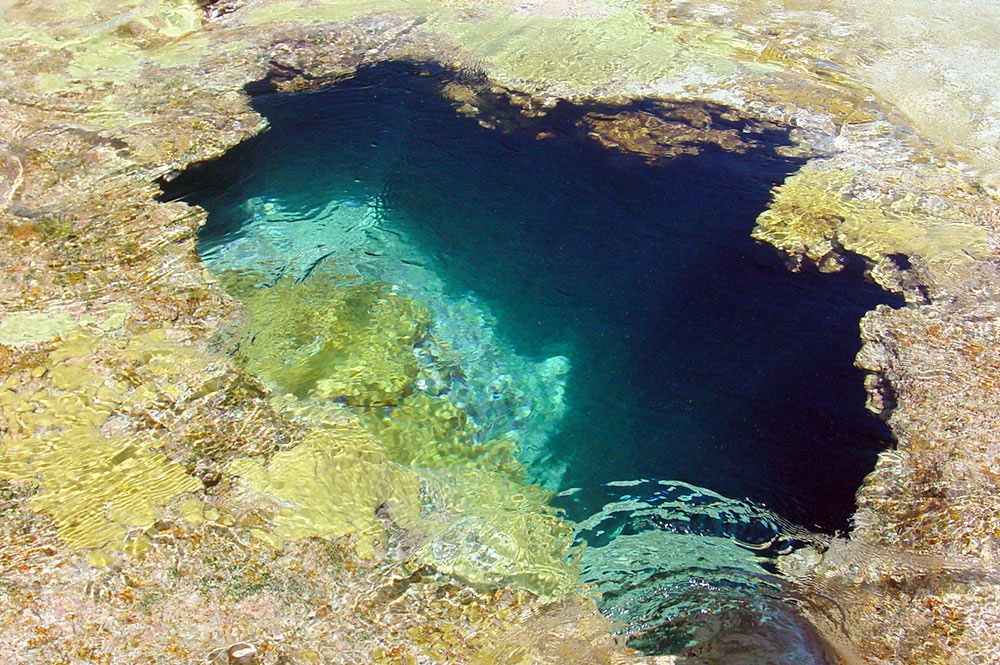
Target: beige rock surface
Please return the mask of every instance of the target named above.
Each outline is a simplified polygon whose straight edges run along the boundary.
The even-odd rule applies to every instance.
[[[394,556],[413,546],[392,514],[355,522],[345,512],[334,526],[302,533],[244,497],[228,468],[244,466],[264,490],[284,460],[293,459],[319,418],[347,425],[350,415],[295,416],[278,407],[265,384],[239,370],[211,344],[215,335],[245,314],[197,262],[193,240],[205,213],[182,204],[156,202],[155,179],[216,155],[263,128],[241,87],[265,77],[281,90],[314,87],[368,62],[405,56],[479,68],[535,114],[556,97],[619,99],[645,94],[731,106],[746,115],[789,127],[810,163],[780,188],[756,235],[832,269],[844,248],[871,258],[874,278],[907,294],[910,308],[876,310],[863,320],[860,365],[872,372],[870,405],[887,417],[899,442],[864,484],[852,538],[785,565],[804,591],[809,615],[851,663],[987,663],[1000,658],[996,506],[1000,492],[997,232],[1000,214],[988,193],[996,184],[1000,81],[995,67],[1000,21],[996,7],[984,2],[756,0],[612,2],[222,0],[200,7],[190,0],[2,1],[0,5],[0,452],[1,529],[0,652],[20,662],[190,662],[241,641],[253,642],[263,662],[624,662],[627,657],[589,601],[573,595],[551,604],[518,590],[476,591]],[[668,136],[698,142],[690,128],[628,118],[604,128],[615,146],[670,155]],[[490,116],[474,92],[453,91],[460,111]],[[96,494],[73,488],[73,468],[102,485]],[[377,481],[364,493],[364,507],[387,496]],[[49,453],[73,448],[73,462],[62,469]],[[889,254],[907,254],[913,266],[903,271]],[[276,550],[275,531],[293,541]],[[357,558],[357,543],[374,557]]]

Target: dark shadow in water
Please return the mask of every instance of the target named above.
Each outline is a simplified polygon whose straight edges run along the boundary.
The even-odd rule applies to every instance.
[[[860,261],[838,274],[790,273],[774,250],[749,238],[755,218],[767,206],[770,188],[799,165],[772,152],[786,138],[776,131],[753,135],[765,146],[742,156],[713,148],[655,165],[613,153],[588,138],[576,123],[587,112],[613,108],[562,104],[527,127],[507,133],[485,129],[436,93],[448,74],[425,67],[393,63],[362,69],[357,76],[316,92],[256,97],[253,106],[270,121],[271,130],[164,185],[166,197],[183,197],[210,210],[209,222],[202,234],[203,248],[227,239],[240,219],[231,211],[249,196],[269,196],[309,210],[337,195],[378,201],[391,221],[412,238],[454,292],[472,291],[495,310],[502,330],[521,352],[539,357],[564,352],[572,361],[565,426],[550,445],[569,463],[565,486],[588,486],[623,478],[673,478],[764,504],[793,521],[829,530],[844,528],[854,506],[853,495],[889,433],[883,423],[865,411],[861,372],[853,367],[860,316],[878,303],[903,304],[863,279]],[[744,125],[715,118],[716,123],[742,130]]]

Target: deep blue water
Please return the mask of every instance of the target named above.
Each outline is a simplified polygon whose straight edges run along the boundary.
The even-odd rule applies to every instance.
[[[755,217],[766,207],[770,188],[798,165],[771,150],[785,139],[778,131],[756,136],[766,147],[743,155],[712,148],[655,165],[613,153],[587,138],[575,123],[587,109],[563,103],[529,128],[503,133],[455,113],[454,104],[435,93],[442,77],[399,64],[378,66],[315,93],[257,96],[253,106],[269,120],[270,129],[217,161],[192,170],[167,187],[167,196],[184,196],[211,212],[201,242],[205,253],[241,235],[247,199],[278,201],[307,220],[332,199],[365,203],[379,214],[378,225],[393,237],[405,237],[409,261],[431,269],[453,295],[470,292],[493,312],[497,332],[522,355],[539,358],[560,354],[570,358],[564,421],[547,445],[553,457],[567,463],[562,488],[634,478],[676,479],[765,505],[792,521],[829,530],[846,527],[855,492],[889,434],[885,425],[865,411],[861,372],[853,367],[859,316],[879,303],[900,303],[863,279],[858,265],[837,274],[791,273],[774,250],[749,238]],[[554,135],[539,141],[540,130]]]
[[[776,251],[749,238],[755,218],[767,205],[770,189],[799,165],[774,153],[786,136],[777,130],[752,133],[762,147],[742,155],[714,148],[654,164],[610,151],[588,137],[578,122],[588,112],[613,113],[619,108],[563,104],[506,132],[483,127],[438,93],[450,74],[432,67],[392,63],[360,70],[356,76],[316,92],[254,97],[254,106],[270,123],[269,131],[163,185],[165,198],[182,197],[210,211],[198,248],[211,271],[234,269],[304,278],[328,260],[359,279],[389,282],[430,309],[435,324],[420,348],[420,390],[464,407],[483,442],[508,433],[518,441],[533,478],[555,490],[582,488],[556,497],[590,546],[583,557],[584,579],[602,594],[601,609],[622,622],[634,645],[652,653],[719,652],[731,663],[824,663],[821,644],[785,600],[786,589],[754,545],[769,555],[785,547],[780,519],[827,531],[846,528],[856,490],[890,435],[883,423],[864,410],[863,374],[853,366],[860,316],[878,303],[903,304],[864,280],[860,261],[837,274],[789,271]],[[746,130],[741,123],[713,117],[715,126]],[[650,100],[633,102],[631,109],[656,110]],[[491,100],[504,114],[504,99]]]

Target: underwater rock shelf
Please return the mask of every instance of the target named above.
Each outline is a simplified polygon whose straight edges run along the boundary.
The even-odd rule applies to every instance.
[[[1000,92],[991,69],[968,64],[990,50],[996,8],[955,2],[945,10],[922,3],[779,3],[507,3],[284,1],[86,0],[62,9],[31,1],[0,9],[5,74],[0,113],[0,465],[0,652],[30,663],[249,659],[259,663],[657,662],[624,648],[592,599],[572,591],[578,578],[600,587],[603,607],[631,621],[633,646],[698,662],[736,658],[751,625],[752,661],[916,664],[990,662],[1000,653],[995,540],[1000,383],[996,200],[989,198],[993,147],[979,145],[996,127],[986,111]],[[706,252],[674,255],[656,288],[683,274],[673,298],[651,288],[641,307],[607,297],[607,346],[551,327],[550,303],[520,301],[532,279],[550,288],[555,273],[515,252],[538,241],[523,225],[507,225],[488,263],[476,238],[497,230],[481,205],[453,206],[476,225],[472,234],[426,199],[451,201],[455,182],[484,182],[473,154],[455,160],[464,170],[427,192],[399,180],[372,200],[366,188],[396,167],[371,161],[359,183],[344,181],[342,206],[312,211],[362,234],[415,260],[390,270],[391,251],[345,266],[335,255],[279,275],[266,266],[217,273],[208,235],[228,231],[200,208],[158,200],[160,179],[282,134],[276,120],[269,133],[244,91],[305,91],[394,68],[389,61],[445,62],[456,77],[423,76],[436,95],[394,92],[404,102],[420,98],[462,131],[450,137],[487,154],[530,156],[536,171],[500,174],[509,185],[531,175],[558,193],[551,166],[561,159],[583,186],[577,198],[515,202],[538,232],[543,212],[565,206],[573,237],[548,236],[552,248],[586,237],[597,212],[620,206],[612,228],[632,240],[641,215],[655,221],[668,205],[631,208],[613,198],[616,187],[647,193],[678,164],[693,197],[676,205],[703,228],[726,229]],[[862,296],[820,329],[846,346],[821,362],[849,371],[854,320],[885,294],[858,279],[862,260],[877,283],[903,296],[907,308],[878,306],[862,318],[860,352],[869,409],[886,419],[895,443],[861,485],[849,540],[800,531],[760,506],[724,497],[747,495],[800,522],[839,528],[852,507],[847,491],[801,504],[805,484],[768,497],[780,472],[762,458],[720,476],[692,447],[658,460],[656,443],[618,470],[625,481],[603,485],[607,465],[578,465],[603,443],[586,428],[616,409],[627,423],[683,412],[678,395],[695,392],[717,418],[685,418],[684,437],[714,441],[723,455],[741,456],[740,419],[722,406],[751,381],[695,381],[668,395],[655,380],[678,354],[688,369],[741,350],[712,346],[703,315],[644,336],[648,364],[629,359],[621,332],[667,301],[698,313],[725,264],[750,270],[729,293],[770,274],[777,290],[797,284],[804,301],[838,303],[833,283]],[[828,488],[855,487],[886,431],[870,419],[846,437],[862,459],[843,479],[820,474],[798,447],[777,457]],[[293,337],[347,319],[353,331],[318,350],[321,357],[365,370],[332,375],[295,362],[269,377],[276,357],[307,358]],[[825,395],[800,371],[761,377],[797,396],[810,395],[861,424],[863,392]],[[400,154],[430,174],[429,150],[401,150],[426,133],[400,131],[408,106],[386,104],[392,152],[355,141],[357,155]],[[572,311],[633,274],[583,273],[553,309]],[[285,209],[260,196],[242,212],[263,222],[237,233],[246,251]],[[694,195],[705,184],[731,193],[727,220]],[[749,420],[782,423],[789,438],[805,434],[761,400]],[[567,516],[553,512],[548,494],[526,480],[584,489],[555,497]],[[636,478],[648,460],[670,478],[692,468],[691,482]],[[957,21],[984,39],[951,43],[941,31]],[[643,408],[608,400],[645,381]],[[696,621],[706,588],[714,593],[713,622]],[[618,249],[597,239],[588,247],[604,266]],[[657,248],[671,225],[655,225],[642,247]],[[749,233],[789,255],[793,274]],[[695,565],[662,569],[662,552]],[[293,296],[303,305],[293,317],[280,314]],[[470,363],[468,348],[491,349]],[[717,167],[739,178],[712,180]],[[817,329],[781,323],[797,335]],[[303,239],[276,234],[274,246]]]

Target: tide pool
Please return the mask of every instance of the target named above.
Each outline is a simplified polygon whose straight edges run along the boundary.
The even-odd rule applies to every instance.
[[[315,92],[259,96],[253,103],[271,125],[265,133],[164,186],[166,197],[184,197],[210,211],[198,248],[205,263],[237,297],[283,289],[319,300],[340,289],[336,304],[372,341],[326,349],[309,331],[285,351],[247,339],[239,349],[252,368],[258,353],[290,366],[273,381],[286,391],[348,403],[408,465],[434,467],[510,450],[528,479],[561,494],[555,501],[579,526],[578,538],[591,544],[583,561],[584,579],[604,590],[604,609],[621,617],[638,644],[651,652],[679,653],[701,638],[684,627],[658,634],[656,627],[705,610],[688,592],[677,602],[662,601],[701,578],[709,596],[745,606],[738,612],[787,636],[801,629],[781,608],[781,585],[770,577],[766,558],[775,552],[747,533],[781,540],[770,515],[826,532],[846,527],[856,489],[890,435],[883,424],[864,410],[863,376],[853,366],[859,317],[878,303],[902,304],[866,281],[851,261],[841,273],[790,272],[776,251],[749,238],[754,219],[767,205],[770,189],[799,165],[775,151],[787,138],[776,128],[760,128],[719,113],[709,118],[713,126],[745,139],[748,150],[728,151],[711,144],[667,160],[622,153],[595,141],[586,118],[614,117],[622,108],[561,103],[538,117],[496,129],[441,93],[451,75],[434,67],[392,63],[363,69],[353,77]],[[331,382],[308,365],[321,362],[367,368]],[[822,662],[805,637],[801,645],[769,662]],[[704,506],[729,503],[747,510],[724,511],[706,531]],[[656,114],[656,103],[647,99],[626,107],[640,116]],[[636,592],[624,580],[656,579]]]

